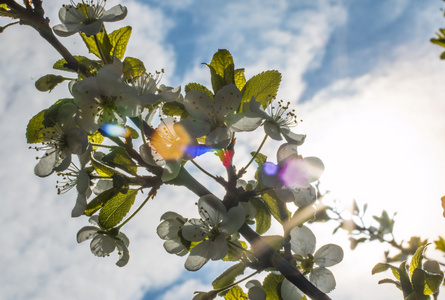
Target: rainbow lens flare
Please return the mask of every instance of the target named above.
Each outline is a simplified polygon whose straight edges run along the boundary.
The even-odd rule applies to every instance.
[[[191,139],[184,127],[179,124],[169,123],[162,123],[155,131],[152,136],[150,141],[152,145],[162,158],[166,160],[177,160],[181,159],[189,146],[191,142]]]
[[[118,136],[122,137],[127,138],[131,136],[131,132],[129,128],[121,125],[115,124],[104,124],[101,128],[105,133],[111,136]]]
[[[279,177],[281,181],[286,187],[291,188],[304,187],[309,184],[308,177],[308,166],[304,160],[296,158],[294,159],[288,159],[282,167],[279,172]]]
[[[277,174],[279,169],[279,167],[275,164],[271,162],[265,162],[262,167],[265,174],[269,176],[272,176]]]

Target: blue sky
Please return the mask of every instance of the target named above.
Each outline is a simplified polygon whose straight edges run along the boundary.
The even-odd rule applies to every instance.
[[[134,28],[126,55],[142,58],[149,71],[165,69],[162,83],[176,86],[198,81],[210,87],[208,69],[200,63],[209,62],[216,49],[227,48],[233,54],[236,66],[245,68],[248,78],[267,69],[277,69],[284,75],[278,98],[292,102],[303,122],[296,127],[297,131],[309,135],[301,150],[302,155],[320,157],[326,165],[321,187],[331,191],[332,197],[347,204],[354,197],[360,203],[369,203],[370,214],[379,214],[382,209],[398,213],[396,220],[396,236],[403,240],[415,235],[433,238],[444,234],[440,197],[445,194],[445,146],[443,142],[445,102],[442,98],[445,63],[439,60],[441,49],[428,41],[445,22],[441,11],[442,1],[393,0],[381,1],[331,1],[327,0],[227,1],[139,1],[127,0],[122,3],[129,8],[128,17],[120,23],[110,24],[109,30],[130,24]],[[205,266],[202,272],[190,273],[183,269],[184,258],[167,254],[155,232],[162,211],[180,209],[184,216],[195,216],[194,196],[186,191],[163,188],[156,200],[125,228],[124,232],[130,237],[130,263],[123,269],[114,266],[116,255],[101,260],[91,254],[87,244],[77,244],[74,236],[88,220],[69,218],[75,195],[56,196],[55,177],[41,179],[34,176],[35,152],[27,149],[24,134],[28,119],[55,101],[70,94],[63,84],[50,94],[35,91],[34,81],[51,70],[57,54],[29,28],[14,26],[1,33],[0,80],[0,125],[4,134],[4,146],[0,148],[0,188],[2,192],[0,216],[2,254],[1,259],[0,290],[4,299],[191,299],[191,291],[208,289],[208,283],[225,268],[224,264],[212,263]],[[343,234],[331,235],[334,224],[313,227],[319,240],[316,244],[339,243],[345,250],[345,261],[332,269],[337,281],[337,288],[332,294],[333,299],[401,299],[400,293],[394,287],[376,285],[381,277],[369,275],[372,266],[381,260],[386,246],[372,243],[349,252],[347,236]],[[58,24],[57,13],[60,0],[45,0],[44,5],[53,25]],[[88,55],[77,36],[62,40],[73,53]],[[238,151],[247,153],[259,145],[252,139],[240,143]],[[273,158],[277,143],[266,144],[265,151]],[[209,168],[217,170],[218,162],[208,161]],[[107,8],[119,2],[109,0]]]

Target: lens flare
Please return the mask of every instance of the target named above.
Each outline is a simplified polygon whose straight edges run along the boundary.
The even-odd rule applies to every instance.
[[[129,128],[127,127],[115,124],[104,124],[101,129],[107,134],[111,136],[118,136],[126,138],[131,136],[131,132]]]
[[[279,167],[275,164],[271,162],[265,162],[262,167],[265,174],[269,176],[272,176],[277,174]]]
[[[309,184],[308,177],[308,167],[305,161],[302,159],[294,158],[296,159],[288,159],[283,166],[280,171],[279,176],[282,183],[287,187],[292,188],[305,187]]]
[[[203,145],[190,145],[186,147],[185,152],[188,156],[193,157],[191,158],[197,157],[205,153],[209,152],[213,150],[213,148]]]
[[[216,152],[223,164],[226,168],[229,168],[232,162],[234,151],[232,150],[217,150]]]
[[[150,141],[152,145],[162,158],[166,160],[177,160],[181,159],[189,146],[191,142],[191,138],[183,126],[170,122],[167,120],[160,124],[153,134]]]

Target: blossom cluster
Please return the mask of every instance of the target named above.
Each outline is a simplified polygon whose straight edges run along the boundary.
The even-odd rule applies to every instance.
[[[119,254],[118,266],[125,266],[129,260],[129,239],[121,230],[158,191],[163,184],[186,186],[199,197],[196,204],[200,218],[188,218],[170,211],[163,214],[157,232],[167,252],[186,257],[184,265],[188,271],[197,271],[211,260],[237,261],[240,269],[250,268],[257,272],[280,272],[273,259],[264,259],[256,242],[263,243],[261,235],[270,229],[272,216],[282,225],[286,233],[273,244],[264,246],[299,272],[303,273],[321,291],[327,293],[335,288],[335,278],[327,268],[342,261],[343,252],[339,246],[328,244],[315,252],[315,237],[308,227],[298,224],[289,229],[288,209],[312,208],[317,201],[318,193],[314,185],[324,172],[324,164],[319,158],[299,155],[299,149],[307,137],[294,131],[298,118],[288,103],[275,100],[282,75],[275,71],[267,71],[246,80],[243,69],[235,69],[232,56],[227,50],[218,50],[209,65],[213,90],[194,82],[185,86],[183,94],[181,87],[174,88],[160,84],[162,72],[148,73],[142,61],[123,55],[132,29],[126,26],[108,35],[103,23],[123,20],[128,12],[125,6],[117,5],[106,11],[104,2],[83,1],[63,6],[59,12],[60,24],[53,27],[54,32],[63,38],[79,32],[87,47],[99,60],[76,56],[80,65],[77,78],[73,79],[52,75],[44,76],[38,83],[39,90],[51,90],[58,84],[68,79],[71,98],[62,99],[32,118],[27,129],[28,143],[42,143],[34,149],[45,151],[34,169],[36,176],[45,177],[57,172],[61,179],[57,182],[58,193],[65,193],[75,187],[78,194],[72,213],[72,217],[89,216],[93,225],[82,228],[76,236],[79,243],[91,239],[90,248],[94,256],[105,257],[117,249]],[[237,135],[241,132],[252,132],[256,135],[264,133],[264,139],[245,166],[238,169],[233,163]],[[195,157],[215,153],[222,161],[227,178],[212,175],[194,161]],[[188,164],[193,164],[226,190],[225,195],[217,196],[196,180],[187,170]],[[305,296],[288,279],[280,278],[281,298],[287,300]],[[269,161],[260,151],[267,138],[283,142],[277,151],[276,163]],[[266,299],[266,293],[257,279],[247,283],[250,299]],[[198,293],[195,299],[211,299],[231,286],[207,293]],[[257,165],[255,177],[244,181],[247,169],[254,160]],[[148,189],[147,197],[136,210],[131,208],[144,189]],[[66,71],[69,66],[64,60],[55,63],[55,68]],[[285,242],[290,241],[291,254]]]

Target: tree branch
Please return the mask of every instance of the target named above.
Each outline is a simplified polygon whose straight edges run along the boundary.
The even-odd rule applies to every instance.
[[[239,230],[240,234],[250,243],[254,251],[255,257],[260,261],[264,263],[268,266],[273,267],[280,271],[282,275],[297,287],[311,299],[316,300],[330,300],[331,298],[317,288],[293,266],[276,251],[271,247],[254,231],[245,223]],[[212,193],[194,178],[182,167],[181,171],[177,178],[167,183],[168,184],[182,185],[188,188],[200,197]]]
[[[26,8],[11,0],[1,0],[0,4],[6,4],[16,15],[20,20],[20,24],[30,26],[36,30],[46,41],[50,43],[53,47],[67,62],[67,67],[77,72],[81,73],[86,74],[86,68],[75,59],[74,57],[67,49],[57,38],[54,34],[49,24],[49,19],[44,17],[44,11],[41,5],[41,1],[34,1],[34,10],[30,6]]]

